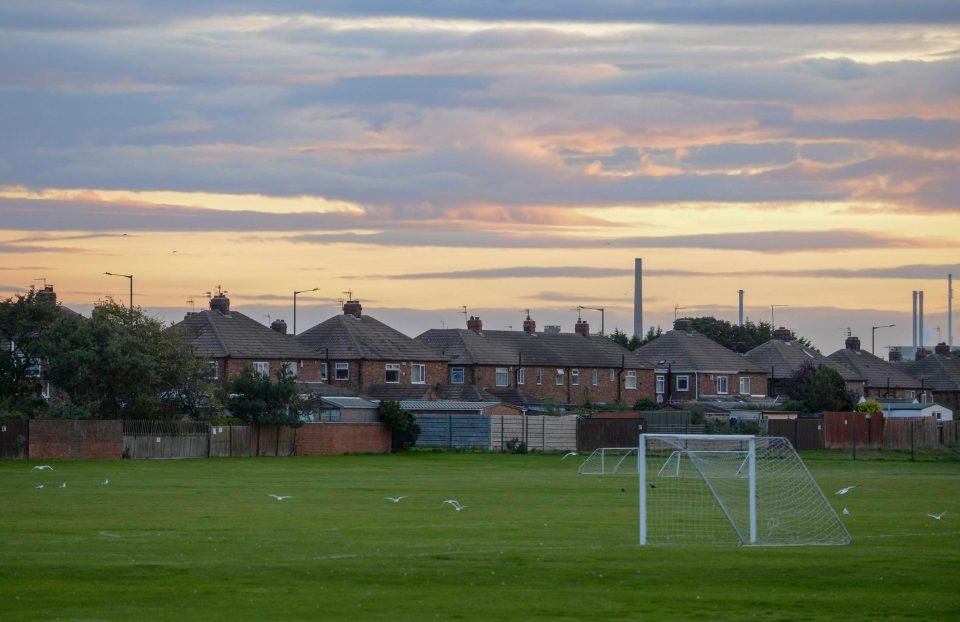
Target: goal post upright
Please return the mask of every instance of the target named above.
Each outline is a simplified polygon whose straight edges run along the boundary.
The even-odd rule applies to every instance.
[[[646,434],[641,434],[639,438],[638,451],[639,507],[639,529],[640,545],[647,545],[647,511],[646,472],[647,468],[646,463]]]
[[[749,490],[748,494],[749,502],[749,532],[750,544],[757,544],[757,518],[756,495],[756,438],[750,435],[748,443],[749,448],[748,453]]]

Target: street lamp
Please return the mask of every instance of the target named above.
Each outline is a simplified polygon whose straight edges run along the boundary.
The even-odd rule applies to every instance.
[[[894,324],[890,324],[892,325],[874,326],[871,329],[871,353],[875,355],[875,331],[878,329],[893,327],[896,325]]]
[[[118,273],[104,272],[105,275],[127,278],[129,281],[129,312],[132,319],[133,313],[133,275],[117,274]]]
[[[295,290],[293,293],[293,299],[294,303],[293,308],[293,335],[295,336],[297,333],[297,295],[303,293],[318,291],[320,287],[316,287],[308,290]]]

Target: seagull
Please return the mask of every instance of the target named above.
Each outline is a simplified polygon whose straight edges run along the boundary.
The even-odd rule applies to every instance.
[[[849,515],[849,511],[845,506],[842,510],[842,514],[845,515]]]
[[[851,491],[853,489],[857,487],[857,485],[853,485],[840,489],[834,494],[839,495],[844,495]]]
[[[32,466],[32,470],[53,470],[53,467],[52,467],[48,465],[37,465],[33,467]]]
[[[68,483],[64,482],[60,484],[59,488],[62,489],[66,489]]]
[[[443,501],[443,504],[449,504],[453,506],[455,510],[459,512],[466,507],[461,505],[458,500],[451,499]]]
[[[943,516],[948,512],[944,511],[939,514],[935,515],[933,514],[928,514],[926,515],[935,520],[940,520],[944,517]]]
[[[569,457],[573,456],[577,456],[577,452],[575,451],[571,451],[567,453],[560,459],[563,460],[564,460]]]
[[[268,493],[268,496],[275,498],[277,501],[281,501],[285,499],[292,498],[292,496],[288,496],[272,494]]]
[[[35,489],[43,489],[44,487],[43,483],[35,486]]]
[[[406,496],[392,497],[388,496],[384,498],[391,501],[394,503],[399,503],[402,499],[406,498]]]

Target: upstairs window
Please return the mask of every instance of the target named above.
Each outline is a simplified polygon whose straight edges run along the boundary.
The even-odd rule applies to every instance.
[[[592,372],[592,385],[594,386],[598,386],[599,384],[599,370],[597,369],[593,369]]]
[[[341,363],[335,363],[335,380],[340,381],[348,381],[350,377],[349,370],[349,364],[345,362]]]
[[[615,382],[616,374],[616,370],[612,369],[610,369],[608,373],[608,381],[611,382]]]
[[[517,376],[517,384],[520,385],[524,385],[525,383],[525,368],[522,368],[522,367],[518,369]]]
[[[389,364],[385,364],[385,383],[400,383],[400,364],[391,364],[387,363]]]
[[[536,385],[542,385],[543,379],[542,368],[537,368],[535,377],[535,381]]]
[[[416,384],[424,384],[426,381],[426,368],[425,364],[411,364],[411,383]]]
[[[625,389],[637,389],[637,379],[636,370],[627,370],[625,373]]]
[[[496,386],[500,387],[504,387],[508,386],[508,368],[504,367],[496,368],[495,373],[495,382]]]
[[[579,386],[579,369],[571,369],[571,385],[575,386]]]
[[[464,384],[465,380],[465,375],[463,367],[455,367],[451,369],[450,376],[451,380],[451,384]]]
[[[565,378],[565,371],[561,368],[556,368],[556,385],[560,386],[564,384]]]
[[[328,362],[321,362],[321,375],[320,377],[321,381],[328,381]]]

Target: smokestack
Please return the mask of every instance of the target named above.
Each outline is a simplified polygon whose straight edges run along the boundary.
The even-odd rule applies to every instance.
[[[919,305],[918,310],[918,345],[921,350],[923,349],[924,327],[924,293],[921,289],[918,293],[918,301]]]
[[[744,324],[744,289],[738,290],[739,300],[739,304],[738,325],[742,327]]]
[[[952,327],[953,323],[952,308],[953,291],[952,286],[952,273],[948,275],[948,308],[947,319],[948,331],[947,329],[948,337],[947,345],[951,351],[953,347],[953,342]]]
[[[641,337],[644,335],[643,324],[642,289],[642,258],[635,258],[635,283],[634,306],[634,319],[633,334]]]
[[[918,299],[918,293],[915,289],[912,293],[913,310],[912,313],[912,349],[915,356],[917,348],[917,341]]]

